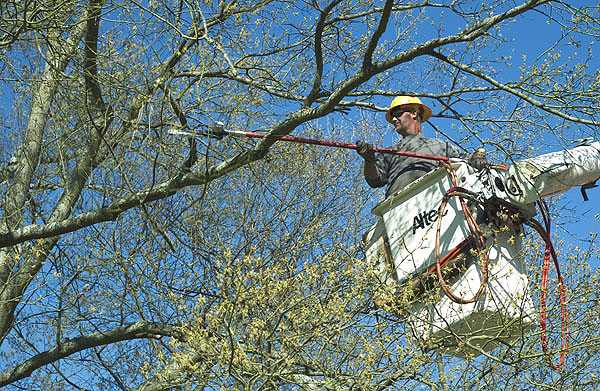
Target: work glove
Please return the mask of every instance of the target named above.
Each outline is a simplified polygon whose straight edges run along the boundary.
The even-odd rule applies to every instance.
[[[363,141],[357,141],[356,144],[356,149],[358,154],[367,162],[371,163],[375,162],[375,154],[373,148],[374,148],[372,144],[361,142]]]
[[[487,159],[485,150],[482,148],[478,148],[469,158],[469,162],[471,166],[478,170],[480,170],[490,165]]]

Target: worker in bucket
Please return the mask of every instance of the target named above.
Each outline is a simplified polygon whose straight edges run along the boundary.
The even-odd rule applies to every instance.
[[[391,106],[386,113],[386,120],[393,125],[397,133],[403,138],[389,149],[454,158],[469,159],[472,165],[479,169],[487,163],[484,150],[480,150],[472,155],[462,151],[443,140],[425,137],[422,132],[422,123],[428,120],[432,114],[432,110],[421,102],[420,98],[408,96],[398,96],[392,100]],[[438,161],[415,157],[385,154],[375,154],[371,144],[358,141],[356,144],[358,153],[364,160],[363,172],[367,183],[373,188],[386,186],[385,194],[386,198],[396,193],[401,189],[439,166]]]

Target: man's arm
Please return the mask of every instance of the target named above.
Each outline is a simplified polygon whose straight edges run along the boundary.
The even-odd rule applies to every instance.
[[[480,170],[490,165],[486,156],[486,150],[480,147],[474,153],[470,154],[462,151],[446,142],[447,148],[446,156],[453,158],[459,158],[463,159],[468,160],[469,164],[475,168],[475,169]]]
[[[486,151],[482,148],[478,148],[474,153],[469,156],[469,162],[475,169],[480,170],[490,165],[489,164],[489,163],[486,156]]]
[[[366,182],[372,187],[380,187],[385,185],[381,179],[380,175],[377,168],[374,150],[372,145],[370,144],[359,141],[356,142],[357,150],[358,154],[364,159],[363,171]]]

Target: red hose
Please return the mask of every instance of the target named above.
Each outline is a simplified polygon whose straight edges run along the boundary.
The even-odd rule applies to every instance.
[[[445,167],[451,182],[454,187],[447,190],[442,200],[438,213],[439,218],[436,232],[435,247],[435,265],[438,278],[442,290],[446,296],[456,303],[461,304],[466,304],[476,302],[482,296],[486,289],[488,277],[488,261],[489,253],[486,249],[485,243],[485,239],[475,219],[470,210],[464,201],[464,197],[478,202],[474,194],[467,190],[457,187],[457,182],[456,173],[450,161],[441,161],[441,164]],[[473,297],[469,299],[465,299],[454,294],[446,282],[441,271],[442,267],[440,257],[440,237],[442,217],[447,203],[450,197],[458,196],[464,216],[479,255],[482,273],[482,276],[479,289]]]
[[[545,251],[542,271],[540,304],[540,318],[541,340],[542,348],[547,362],[552,369],[558,370],[565,360],[567,353],[569,335],[568,320],[568,313],[566,301],[566,292],[555,251],[552,244],[550,236],[550,220],[548,214],[548,208],[545,202],[539,200],[537,204],[540,210],[545,227],[536,220],[531,219],[525,222],[537,231],[545,242]],[[558,286],[560,295],[561,315],[561,344],[560,357],[557,364],[553,363],[549,353],[546,331],[546,311],[547,289],[549,271],[550,257],[552,257],[557,272]]]
[[[436,271],[441,288],[448,298],[459,304],[464,304],[473,303],[480,299],[486,290],[488,277],[488,261],[489,253],[485,247],[485,240],[476,222],[474,217],[468,208],[464,203],[463,198],[470,198],[469,192],[464,189],[458,188],[452,188],[447,191],[440,206],[438,225],[436,232],[435,249]],[[441,271],[442,268],[440,256],[440,242],[441,222],[444,210],[449,198],[454,196],[458,196],[463,207],[463,212],[472,235],[468,239],[472,238],[480,258],[481,264],[482,275],[479,289],[472,298],[465,299],[454,294],[446,282]]]

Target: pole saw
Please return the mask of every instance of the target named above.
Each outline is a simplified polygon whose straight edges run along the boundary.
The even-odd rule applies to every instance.
[[[194,132],[189,130],[175,128],[168,130],[168,134],[179,135],[190,137],[205,137],[214,138],[220,140],[227,136],[254,138],[264,138],[268,135],[264,133],[253,132],[235,131],[224,128],[223,124],[219,122],[214,126],[208,128],[208,130]],[[322,140],[290,136],[282,136],[277,140],[296,143],[356,150],[357,148],[356,144],[352,144],[339,142]],[[379,153],[404,156],[441,161],[448,161],[449,157],[432,155],[406,151],[394,150],[386,148],[373,147],[373,151]]]

